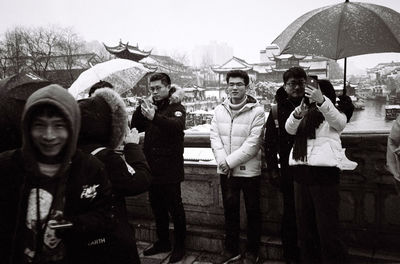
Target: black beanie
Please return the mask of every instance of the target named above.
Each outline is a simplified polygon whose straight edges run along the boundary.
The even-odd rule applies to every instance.
[[[81,126],[79,138],[79,144],[102,143],[100,144],[108,145],[111,136],[112,130],[111,126],[112,120],[111,111],[110,107],[106,101],[102,97],[96,96],[97,97],[92,97],[78,101],[81,112]]]

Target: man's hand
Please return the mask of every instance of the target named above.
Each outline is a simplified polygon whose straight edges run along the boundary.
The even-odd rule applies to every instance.
[[[230,170],[230,168],[226,161],[225,160],[219,164],[219,167],[222,172],[222,174],[228,175]]]
[[[141,112],[143,115],[145,117],[150,120],[152,120],[154,119],[155,111],[155,106],[147,101],[148,100],[144,100],[141,106]]]
[[[130,131],[128,127],[127,129],[127,132],[125,136],[124,141],[125,144],[130,143],[138,144],[140,140],[140,138],[138,130],[136,128],[132,128]]]

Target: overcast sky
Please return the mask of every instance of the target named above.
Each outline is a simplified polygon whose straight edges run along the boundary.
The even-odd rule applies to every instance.
[[[174,50],[190,53],[196,45],[205,45],[214,40],[221,43],[226,43],[234,49],[234,55],[249,62],[259,62],[259,51],[271,43],[290,23],[303,14],[313,9],[343,2],[339,0],[188,0],[34,0],[2,0],[0,12],[1,16],[0,33],[19,25],[26,26],[46,26],[51,24],[67,27],[72,26],[86,41],[97,40],[108,45],[116,45],[120,39],[142,47],[155,47],[159,50],[170,52]],[[394,53],[357,56],[348,59],[349,67],[358,68],[372,67],[379,62],[400,61],[400,54]],[[400,0],[357,0],[386,6],[400,12]]]

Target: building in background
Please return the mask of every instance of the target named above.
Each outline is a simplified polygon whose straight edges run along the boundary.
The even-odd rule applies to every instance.
[[[144,58],[148,57],[151,53],[151,51],[144,51],[139,49],[138,44],[135,46],[129,45],[129,41],[125,44],[120,40],[119,44],[116,46],[111,47],[104,44],[103,44],[106,50],[111,54],[118,58],[127,59],[132,60],[137,62]]]

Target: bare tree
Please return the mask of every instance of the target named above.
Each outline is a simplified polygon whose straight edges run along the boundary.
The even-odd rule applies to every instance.
[[[23,41],[24,28],[17,27],[12,30],[10,30],[5,33],[3,45],[3,56],[2,58],[8,67],[7,72],[14,74],[18,73],[26,68],[27,63],[27,59],[26,48]]]
[[[62,29],[55,27],[50,27],[46,28],[41,27],[37,28],[31,29],[25,31],[23,35],[23,39],[29,56],[30,63],[29,68],[36,73],[46,78],[47,72],[52,61],[52,57],[57,53],[57,46],[59,43],[61,36]]]
[[[66,28],[60,38],[58,45],[59,52],[62,54],[62,60],[64,64],[65,68],[69,73],[71,79],[72,81],[75,77],[73,76],[72,69],[79,64],[79,60],[77,56],[80,53],[84,50],[84,42],[81,37],[70,28]]]

